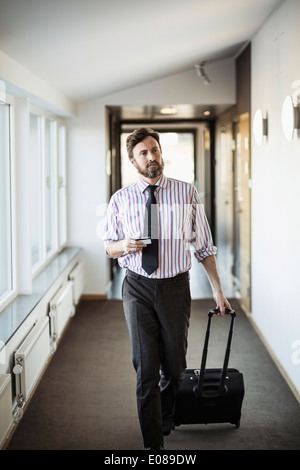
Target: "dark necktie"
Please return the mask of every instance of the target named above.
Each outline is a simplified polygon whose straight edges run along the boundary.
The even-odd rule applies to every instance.
[[[157,186],[149,185],[146,189],[149,194],[146,205],[145,220],[144,231],[147,236],[151,237],[151,244],[149,244],[143,248],[142,259],[142,267],[148,274],[152,274],[158,267],[158,219],[157,202],[155,197],[154,192]]]

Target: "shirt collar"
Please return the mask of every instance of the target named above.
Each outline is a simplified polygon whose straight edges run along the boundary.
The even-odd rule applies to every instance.
[[[165,175],[163,173],[160,178],[158,180],[155,185],[159,187],[160,188],[167,188],[169,184],[167,177],[163,176]],[[141,178],[140,178],[137,183],[138,187],[140,188],[141,192],[144,192],[145,190],[149,185],[149,183],[144,180]]]

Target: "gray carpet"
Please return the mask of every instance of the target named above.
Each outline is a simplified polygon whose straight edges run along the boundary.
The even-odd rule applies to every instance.
[[[135,374],[131,362],[131,351],[121,301],[117,300],[82,301],[27,408],[6,449],[11,450],[143,450],[143,445],[137,417],[135,394]],[[165,440],[166,450],[300,450],[300,406],[271,359],[250,323],[239,307],[237,301],[232,301],[232,306],[238,311],[229,366],[238,369],[244,373],[245,390],[240,429],[229,424],[185,425],[179,426]],[[188,367],[199,368],[208,310],[214,306],[211,300],[193,300],[189,338]],[[207,366],[221,367],[229,322],[227,318],[214,317]]]

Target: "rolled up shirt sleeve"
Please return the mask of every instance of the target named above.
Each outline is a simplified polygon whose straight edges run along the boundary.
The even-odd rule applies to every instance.
[[[107,252],[106,248],[109,243],[116,241],[122,240],[124,237],[120,214],[114,197],[112,197],[107,209],[105,216],[104,223],[104,233],[103,237],[105,250],[108,257],[111,257]]]
[[[198,262],[202,261],[207,257],[212,255],[216,255],[217,251],[217,247],[214,245],[210,227],[204,210],[204,206],[201,202],[200,198],[197,191],[195,190],[193,198],[192,209],[192,228],[193,238],[190,240],[194,248],[194,255]]]

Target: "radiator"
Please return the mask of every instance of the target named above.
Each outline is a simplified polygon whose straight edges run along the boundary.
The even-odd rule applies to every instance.
[[[13,425],[12,402],[12,397],[11,374],[5,374],[0,376],[0,415],[1,419],[0,420],[0,449],[2,448],[9,433]]]
[[[27,401],[33,390],[47,362],[50,355],[49,316],[40,319],[34,326],[16,352],[14,356],[15,360],[15,364],[13,370],[15,377],[16,393],[18,406],[22,406]]]
[[[77,305],[83,292],[85,284],[85,275],[84,264],[83,262],[79,262],[74,268],[69,275],[69,281],[70,279],[73,283],[73,297],[74,305]]]
[[[55,295],[50,302],[50,310],[49,314],[50,320],[50,328],[52,341],[55,343],[59,340],[70,318],[70,317],[74,315],[75,309],[73,301],[73,281],[66,281],[61,287]]]

